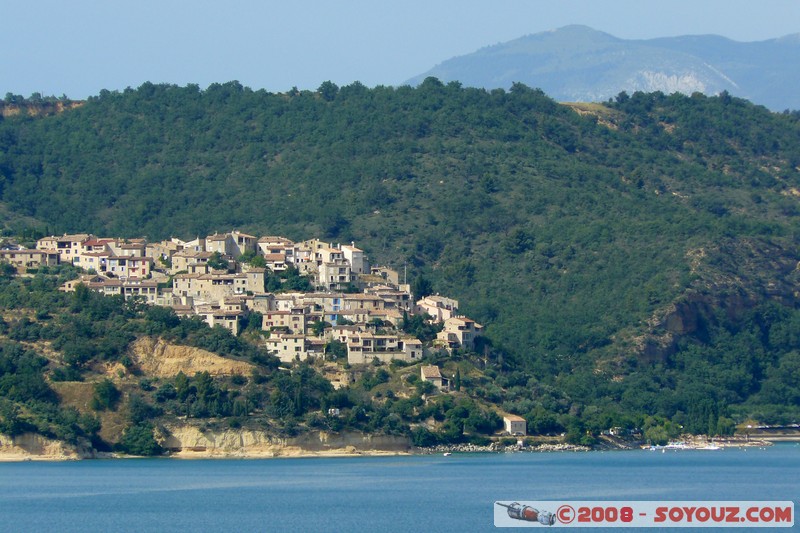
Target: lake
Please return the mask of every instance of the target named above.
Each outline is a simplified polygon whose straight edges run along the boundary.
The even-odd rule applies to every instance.
[[[0,464],[0,529],[4,531],[376,531],[492,531],[495,500],[600,500],[611,501],[638,500],[791,500],[800,494],[800,444],[788,443],[761,449],[726,449],[719,451],[673,451],[666,453],[642,451],[480,454],[381,457],[242,460],[191,460],[157,459],[106,460],[55,463],[33,462]]]

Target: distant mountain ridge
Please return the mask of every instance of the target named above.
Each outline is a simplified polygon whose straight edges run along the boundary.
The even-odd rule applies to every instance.
[[[692,94],[697,91],[711,96],[725,91],[777,111],[800,108],[800,33],[760,42],[739,42],[715,35],[687,36],[639,40],[621,39],[585,26],[573,25],[551,31],[534,34],[480,49],[474,53],[449,59],[405,83],[414,86],[431,75],[445,82],[458,81],[467,86],[508,89],[515,81],[539,88],[558,101],[605,101],[624,91],[631,93],[636,91]]]

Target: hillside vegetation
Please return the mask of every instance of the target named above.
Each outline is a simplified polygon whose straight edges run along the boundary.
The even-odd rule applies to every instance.
[[[86,231],[111,236],[192,237],[234,227],[257,234],[281,234],[297,239],[313,235],[340,241],[356,240],[374,260],[430,280],[435,290],[460,299],[463,312],[488,327],[479,355],[494,382],[482,394],[545,429],[562,429],[578,420],[592,429],[643,422],[644,417],[701,432],[724,430],[749,417],[775,422],[797,421],[800,398],[800,314],[797,310],[800,114],[777,114],[726,94],[717,97],[624,93],[603,106],[566,107],[523,85],[491,92],[427,79],[417,89],[324,84],[318,90],[276,94],[250,90],[233,81],[205,89],[147,84],[118,93],[105,91],[78,108],[47,117],[10,116],[0,122],[0,199],[15,216],[7,231],[19,234]]]
[[[210,328],[198,317],[179,318],[171,309],[147,305],[135,299],[106,297],[79,285],[73,294],[55,290],[62,282],[75,276],[73,267],[44,268],[26,277],[15,276],[7,267],[0,274],[0,390],[0,434],[14,437],[32,432],[85,450],[120,451],[137,455],[157,455],[174,435],[169,427],[196,434],[242,430],[273,438],[288,438],[314,431],[393,435],[418,445],[469,441],[482,443],[502,425],[496,404],[501,397],[484,398],[492,380],[476,369],[475,358],[464,354],[425,361],[441,365],[459,376],[455,392],[437,395],[434,384],[420,380],[419,364],[365,365],[344,369],[334,354],[329,361],[317,360],[278,367],[278,359],[259,346],[261,314],[253,313],[239,338],[220,326]],[[325,376],[339,377],[346,372],[349,385],[336,390]],[[573,427],[579,420],[570,415],[552,423]]]

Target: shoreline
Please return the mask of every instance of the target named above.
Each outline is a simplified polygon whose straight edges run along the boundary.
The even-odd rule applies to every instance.
[[[603,439],[593,447],[559,443],[543,443],[523,445],[502,445],[496,442],[485,446],[470,444],[439,445],[431,447],[396,446],[392,449],[363,447],[351,445],[339,446],[312,445],[307,447],[287,443],[265,442],[249,446],[188,446],[169,449],[164,454],[150,457],[132,456],[114,452],[98,452],[90,449],[73,447],[38,435],[28,434],[13,439],[0,434],[0,463],[37,462],[62,462],[86,460],[108,460],[153,458],[186,460],[209,459],[264,459],[378,457],[478,453],[523,453],[594,452],[637,450],[648,451],[651,447],[640,441],[628,441],[620,439]],[[710,440],[703,436],[685,437],[685,446],[672,449],[668,451],[702,451],[712,443],[721,449],[732,448],[764,448],[772,446],[776,443],[800,443],[800,435],[782,435],[778,436],[751,438],[744,435]]]
[[[42,455],[0,451],[0,463],[41,462],[57,462],[90,461],[152,459],[177,460],[238,459],[247,460],[274,459],[356,457],[376,457],[421,455],[411,452],[399,452],[380,450],[349,451],[345,450],[332,450],[328,451],[309,451],[284,453],[262,452],[204,452],[182,451],[153,456],[138,456],[112,452],[104,452],[82,455]]]
[[[104,452],[81,456],[59,455],[35,455],[20,453],[8,453],[0,451],[0,463],[45,462],[58,462],[122,460],[153,459],[190,461],[195,460],[228,460],[235,459],[248,460],[334,458],[399,457],[474,454],[563,453],[580,453],[626,451],[650,451],[643,448],[609,449],[591,449],[587,447],[567,445],[540,446],[535,446],[516,449],[484,449],[484,447],[463,447],[459,446],[447,447],[439,447],[402,452],[379,450],[362,450],[353,452],[344,450],[290,452],[289,453],[255,452],[177,452],[155,456],[135,456],[109,452]],[[772,446],[772,442],[746,446],[732,445],[719,447],[722,449],[765,448]],[[667,450],[677,452],[684,451],[704,451],[700,448]]]

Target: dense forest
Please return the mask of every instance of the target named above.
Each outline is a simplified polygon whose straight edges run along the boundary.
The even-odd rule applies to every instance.
[[[298,240],[313,235],[340,242],[358,241],[375,262],[408,269],[409,279],[427,279],[435,291],[460,299],[463,312],[487,326],[479,357],[488,362],[492,382],[482,393],[542,429],[641,424],[644,417],[701,432],[729,431],[732,424],[751,418],[775,423],[796,421],[800,415],[800,315],[797,304],[800,179],[800,113],[776,113],[723,93],[719,97],[625,93],[602,105],[560,105],[538,90],[517,83],[510,91],[473,89],[428,78],[417,88],[322,84],[318,90],[277,94],[251,90],[233,82],[201,88],[150,84],[120,92],[105,91],[76,108],[49,116],[7,115],[0,123],[0,196],[6,233],[31,236],[78,231],[110,236],[189,237],[235,228],[255,234],[282,234]],[[4,108],[26,104],[5,99]]]

